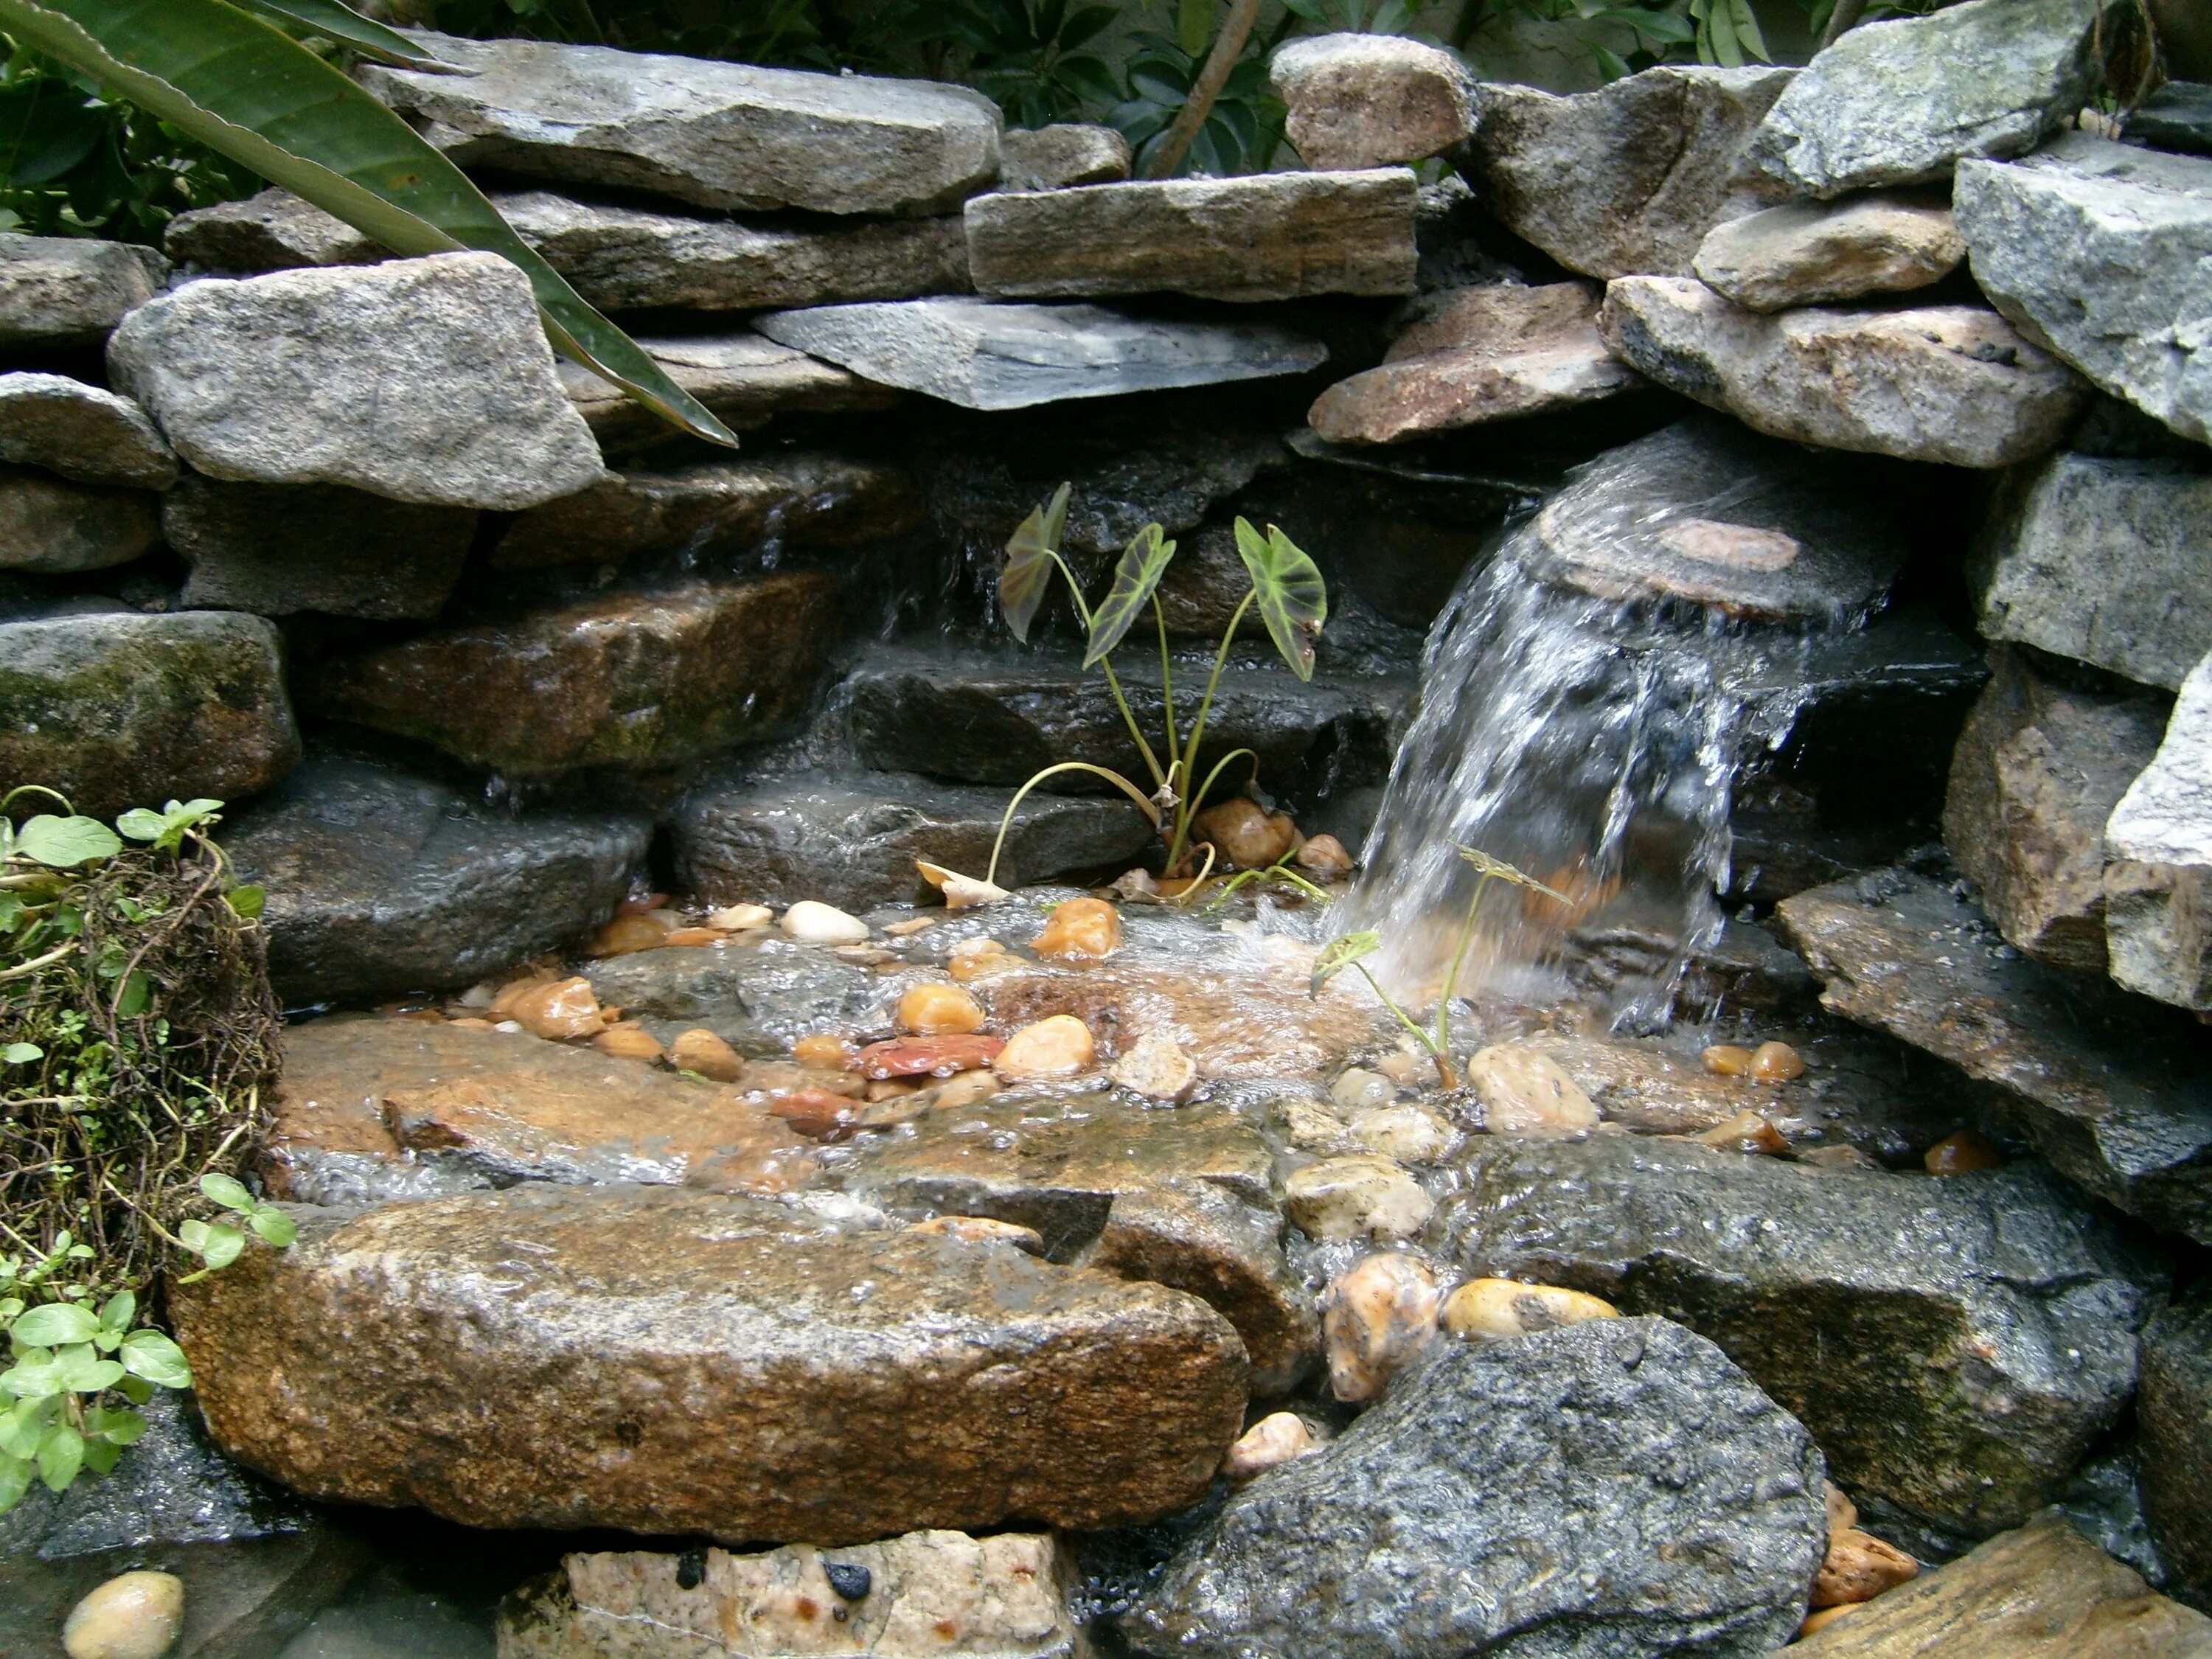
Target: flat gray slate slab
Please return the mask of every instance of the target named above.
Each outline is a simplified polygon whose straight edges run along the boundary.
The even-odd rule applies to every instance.
[[[881,410],[899,401],[898,391],[875,384],[742,327],[710,335],[675,337],[639,337],[639,343],[672,379],[734,430],[744,431],[767,425],[781,413],[820,413]],[[563,389],[607,455],[617,455],[652,447],[671,434],[665,421],[580,364],[562,360],[556,366]]]
[[[775,313],[756,319],[756,328],[771,339],[844,367],[871,381],[918,392],[977,410],[1006,410],[1060,401],[1304,373],[1327,361],[1326,346],[1272,325],[1182,322],[1137,318],[1090,305],[1010,304],[956,296],[898,302],[867,303]]]
[[[1416,280],[1415,179],[1410,169],[1390,167],[1354,172],[1279,173],[1236,178],[1140,181],[1033,192],[997,192],[972,198],[965,210],[971,276],[981,293],[1021,298],[1071,298],[1165,291],[1238,301],[1273,301],[1328,293],[1410,294]]]
[[[177,481],[177,459],[143,409],[130,399],[63,375],[32,373],[0,374],[0,460],[41,467],[83,483],[164,489]]]
[[[831,213],[941,212],[990,185],[999,173],[1000,112],[989,98],[962,87],[925,82],[819,74],[516,39],[481,43],[422,31],[413,37],[436,57],[474,72],[458,76],[364,65],[358,77],[374,95],[410,118],[460,165],[645,191],[701,205],[746,211],[793,207]]]
[[[2076,134],[2065,135],[2042,152],[2019,163],[1972,162],[1959,168],[1954,211],[1967,243],[1974,276],[1999,310],[2101,387],[2199,442],[2212,442],[2212,303],[2204,273],[2212,256],[2212,159],[2164,154]]]

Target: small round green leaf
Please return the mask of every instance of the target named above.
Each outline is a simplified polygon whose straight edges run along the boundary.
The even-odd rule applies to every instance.
[[[279,1249],[288,1248],[297,1237],[296,1225],[290,1216],[282,1210],[269,1206],[257,1208],[248,1224],[253,1232],[271,1246]]]
[[[16,1320],[10,1334],[19,1346],[57,1347],[89,1342],[100,1328],[99,1321],[91,1310],[80,1306],[58,1303],[43,1304],[29,1309]]]
[[[234,1177],[216,1173],[203,1175],[198,1184],[203,1194],[227,1209],[250,1213],[255,1207],[255,1201],[247,1188]]]
[[[151,1330],[140,1330],[125,1339],[119,1352],[122,1364],[131,1375],[163,1388],[181,1389],[191,1387],[191,1372],[181,1348],[167,1335]]]
[[[9,1064],[29,1064],[44,1058],[45,1050],[38,1045],[26,1041],[9,1043],[4,1049],[0,1049],[0,1059]]]
[[[56,868],[72,868],[115,856],[123,846],[114,833],[94,818],[41,815],[27,821],[15,839],[16,855]]]

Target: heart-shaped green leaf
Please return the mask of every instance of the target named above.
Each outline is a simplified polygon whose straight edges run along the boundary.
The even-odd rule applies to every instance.
[[[1145,526],[1127,544],[1115,566],[1109,593],[1093,613],[1088,649],[1082,666],[1088,670],[1106,658],[1126,636],[1157,588],[1176,549],[1177,543],[1164,538],[1162,526],[1154,522]]]
[[[1006,545],[1006,561],[998,584],[1001,612],[1016,639],[1026,644],[1029,630],[1044,599],[1066,522],[1072,486],[1063,482],[1048,502],[1025,518]]]
[[[1234,522],[1237,550],[1251,580],[1261,616],[1279,653],[1301,680],[1310,680],[1315,666],[1315,643],[1325,623],[1328,611],[1325,580],[1311,559],[1276,527],[1270,526],[1264,538],[1241,516]]]
[[[1334,976],[1379,950],[1382,942],[1379,932],[1366,930],[1343,935],[1325,945],[1316,959],[1310,987],[1311,994],[1317,994]]]
[[[114,856],[122,850],[122,842],[105,825],[91,817],[39,815],[24,823],[15,841],[15,854],[56,868],[71,868]]]
[[[247,1188],[232,1176],[210,1172],[201,1177],[198,1185],[204,1194],[225,1208],[249,1213],[257,1206]]]

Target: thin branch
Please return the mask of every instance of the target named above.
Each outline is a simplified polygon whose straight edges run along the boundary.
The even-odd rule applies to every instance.
[[[1842,35],[1857,24],[1863,14],[1868,0],[1836,0],[1831,17],[1820,41],[1820,48],[1824,49],[1833,45]]]
[[[1249,38],[1259,15],[1261,0],[1237,0],[1184,105],[1145,170],[1145,178],[1154,179],[1168,179],[1182,163],[1212,109]]]

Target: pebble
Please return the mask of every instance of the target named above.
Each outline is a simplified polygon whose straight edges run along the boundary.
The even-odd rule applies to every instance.
[[[1857,1609],[1859,1603],[1850,1603],[1821,1609],[1811,1613],[1800,1627],[1799,1635],[1800,1639],[1814,1634]]]
[[[1437,1334],[1441,1297],[1433,1271],[1414,1258],[1394,1252],[1368,1256],[1331,1285],[1325,1299],[1323,1328],[1332,1393],[1340,1402],[1359,1403],[1381,1397],[1393,1372],[1423,1350]]]
[[[1164,1102],[1178,1102],[1188,1097],[1198,1080],[1196,1066],[1166,1030],[1156,1029],[1143,1035],[1109,1069],[1109,1077],[1116,1084],[1144,1097]]]
[[[726,935],[720,931],[707,927],[684,927],[672,932],[664,942],[666,946],[673,948],[699,948],[719,945],[724,942]]]
[[[793,1060],[800,1065],[829,1068],[842,1068],[855,1052],[854,1046],[843,1038],[826,1034],[816,1034],[799,1038],[793,1042],[792,1051]]]
[[[916,935],[938,925],[943,918],[932,913],[915,915],[886,926],[883,931],[888,935],[902,938]]]
[[[1142,868],[1135,868],[1126,872],[1111,884],[1111,890],[1126,902],[1157,902],[1162,896],[1158,883],[1151,872]]]
[[[751,931],[768,927],[775,921],[774,911],[765,905],[748,903],[720,908],[710,911],[706,917],[706,927],[726,933]]]
[[[1267,1471],[1319,1450],[1322,1443],[1304,1419],[1291,1411],[1275,1412],[1255,1423],[1231,1446],[1221,1464],[1220,1475],[1233,1482],[1243,1483]]]
[[[1009,1038],[992,1065],[1003,1079],[1017,1079],[1060,1078],[1075,1075],[1089,1068],[1095,1060],[1096,1046],[1091,1033],[1080,1019],[1066,1014],[1053,1016],[1020,1029]]]
[[[959,1073],[992,1066],[1011,1045],[995,1037],[973,1033],[921,1037],[905,1037],[869,1044],[847,1062],[848,1067],[872,1079],[933,1075],[948,1078]]]
[[[940,866],[917,860],[916,867],[926,882],[942,894],[947,910],[958,910],[988,904],[1010,896],[1008,890],[990,881],[969,877]]]
[[[1456,1128],[1433,1109],[1417,1103],[1373,1107],[1353,1114],[1345,1128],[1352,1142],[1364,1150],[1402,1164],[1439,1163],[1458,1147],[1462,1138]]]
[[[956,986],[933,982],[918,985],[903,994],[897,1006],[896,1020],[902,1030],[916,1036],[967,1034],[980,1030],[986,1021],[985,1012],[971,994]]]
[[[1916,1559],[1887,1542],[1852,1526],[1832,1531],[1827,1554],[1813,1587],[1809,1603],[1815,1609],[1863,1602],[1917,1577],[1920,1568]]]
[[[658,948],[665,944],[678,923],[665,912],[651,911],[619,915],[599,929],[586,947],[586,954],[595,958],[605,958]]]
[[[1709,1047],[1704,1050],[1701,1058],[1705,1070],[1717,1074],[1738,1077],[1749,1075],[1753,1058],[1751,1051],[1737,1045],[1723,1044]]]
[[[779,923],[783,933],[796,941],[811,944],[837,945],[865,943],[870,936],[868,926],[848,913],[820,902],[807,900],[791,905]]]
[[[1194,839],[1212,843],[1224,861],[1239,869],[1257,869],[1273,865],[1291,852],[1297,842],[1297,830],[1287,814],[1270,813],[1250,799],[1242,797],[1216,804],[1197,815],[1194,823]]]
[[[906,1099],[921,1093],[921,1085],[905,1079],[889,1079],[871,1081],[866,1085],[863,1098],[871,1103],[878,1103],[888,1101]]]
[[[1322,1159],[1294,1172],[1285,1184],[1285,1201],[1292,1220],[1311,1237],[1324,1239],[1347,1239],[1364,1236],[1380,1243],[1402,1242],[1418,1233],[1434,1211],[1434,1200],[1405,1170],[1389,1159],[1369,1154]]]
[[[1020,964],[998,939],[985,938],[959,941],[948,954],[946,969],[955,981],[968,982],[1017,969]]]
[[[795,1132],[819,1139],[838,1139],[848,1134],[860,1112],[855,1100],[818,1086],[804,1086],[778,1091],[769,1095],[764,1103],[769,1114],[787,1120]]]
[[[63,1646],[70,1659],[159,1659],[174,1645],[182,1630],[185,1589],[180,1578],[165,1572],[137,1570],[111,1578],[84,1596],[70,1611],[63,1626]]]
[[[1977,1131],[1967,1128],[1931,1145],[1923,1157],[1924,1166],[1932,1176],[1954,1176],[2002,1167],[2005,1160],[1997,1149]]]
[[[924,1235],[949,1237],[969,1243],[1007,1243],[1030,1255],[1042,1257],[1046,1249],[1041,1232],[1031,1227],[988,1218],[971,1216],[938,1216],[909,1224],[906,1231]]]
[[[1583,1133],[1597,1127],[1600,1114],[1588,1096],[1553,1059],[1538,1050],[1515,1045],[1495,1045],[1477,1052],[1468,1063],[1467,1080],[1484,1108],[1484,1127],[1493,1134],[1554,1137]]]
[[[1756,1111],[1747,1110],[1691,1138],[1703,1146],[1749,1154],[1778,1154],[1789,1151],[1789,1143],[1768,1119]]]
[[[579,976],[529,987],[499,1010],[529,1031],[546,1040],[564,1041],[598,1036],[606,1029],[605,1018],[588,981]]]
[[[1397,1095],[1397,1085],[1382,1073],[1354,1066],[1340,1074],[1331,1085],[1330,1099],[1341,1111],[1351,1113],[1394,1103]]]
[[[1767,1082],[1793,1081],[1803,1076],[1807,1068],[1804,1060],[1793,1047],[1778,1041],[1770,1041],[1760,1045],[1752,1054],[1749,1073],[1758,1080]]]
[[[1314,1100],[1292,1100],[1280,1108],[1292,1147],[1322,1154],[1341,1154],[1353,1150],[1347,1124],[1329,1108]]]
[[[1618,1309],[1602,1298],[1567,1289],[1499,1279],[1479,1279],[1460,1285],[1443,1303],[1441,1316],[1442,1328],[1456,1338],[1483,1340],[1524,1335],[1593,1320],[1620,1317]]]
[[[1299,847],[1295,861],[1304,872],[1326,880],[1348,876],[1354,867],[1352,859],[1340,840],[1332,835],[1323,834],[1309,838]]]
[[[624,1024],[608,1029],[593,1039],[593,1047],[611,1057],[653,1063],[663,1058],[665,1051],[660,1042],[641,1025]]]
[[[960,1073],[924,1091],[923,1097],[933,1108],[954,1109],[965,1106],[1001,1091],[1004,1086],[995,1073],[988,1069],[977,1069]]]
[[[1433,1077],[1434,1061],[1425,1049],[1413,1045],[1394,1049],[1376,1060],[1375,1069],[1401,1088],[1417,1087],[1424,1079]]]
[[[1832,1481],[1824,1481],[1824,1497],[1832,1541],[1837,1533],[1856,1527],[1859,1517],[1856,1504],[1844,1491]]]
[[[1847,1144],[1838,1144],[1803,1152],[1798,1154],[1797,1162],[1814,1168],[1867,1172],[1881,1170],[1883,1167],[1879,1162],[1859,1148]]]
[[[723,1038],[708,1028],[690,1029],[676,1037],[668,1052],[671,1061],[678,1070],[690,1072],[715,1082],[735,1083],[742,1079],[746,1068],[744,1060]]]
[[[1104,959],[1121,945],[1122,931],[1119,913],[1111,903],[1091,896],[1067,901],[1054,908],[1046,927],[1031,943],[1030,949],[1039,956],[1059,960]]]

